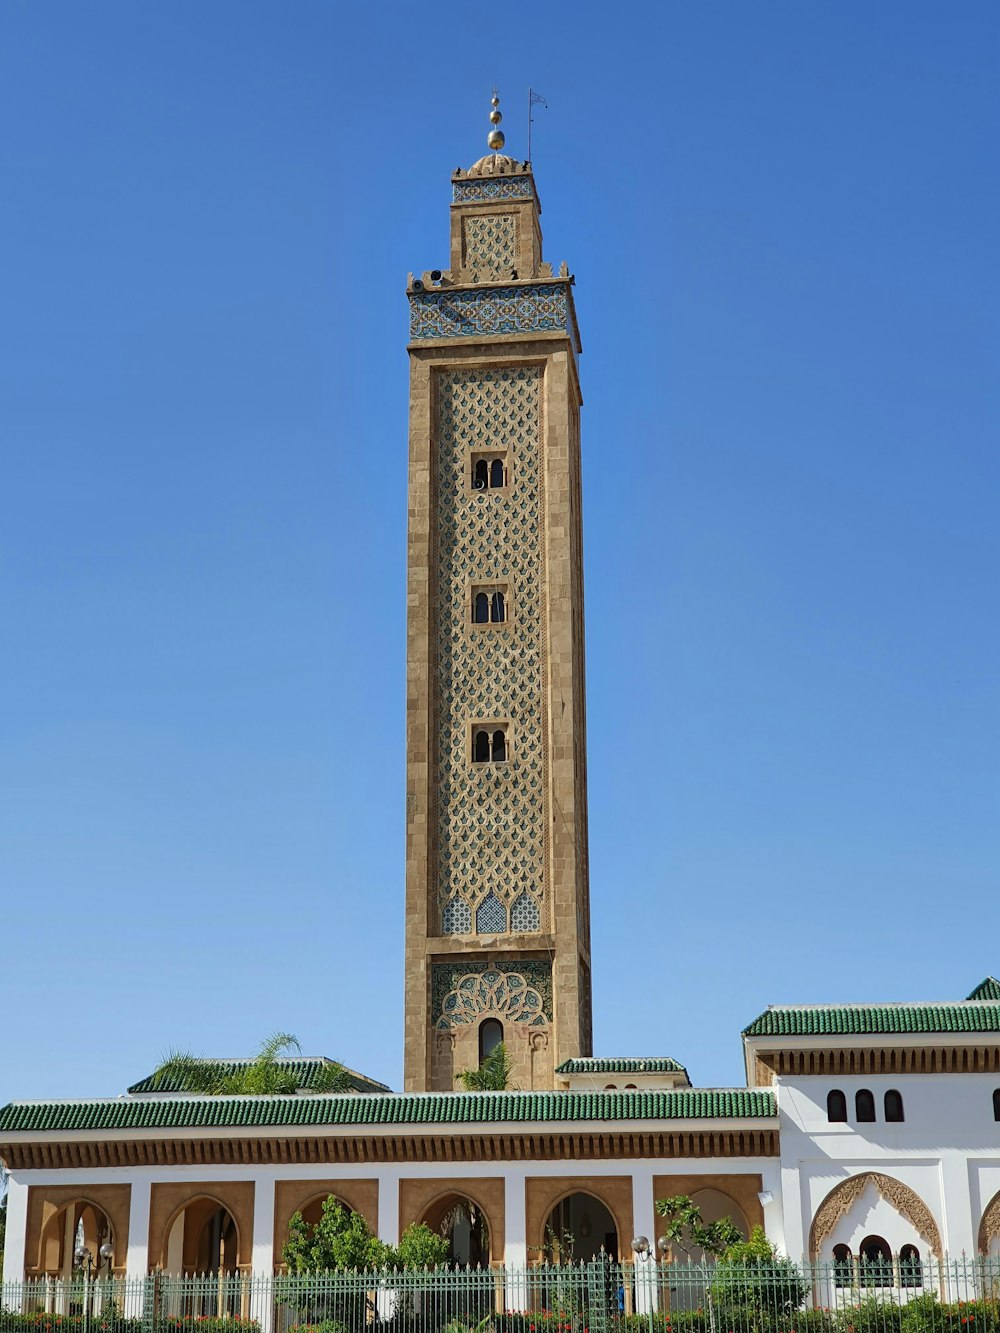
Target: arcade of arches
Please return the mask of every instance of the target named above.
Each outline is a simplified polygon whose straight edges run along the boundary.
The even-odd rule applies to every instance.
[[[150,1199],[149,1268],[175,1272],[233,1272],[250,1270],[254,1193],[252,1181],[152,1185]],[[586,1260],[604,1250],[628,1259],[633,1228],[631,1177],[528,1177],[525,1181],[525,1236],[529,1263],[560,1250],[560,1239],[573,1236],[572,1258]],[[130,1186],[118,1184],[87,1187],[34,1187],[29,1191],[24,1265],[29,1275],[69,1276],[75,1250],[82,1241],[96,1258],[102,1244],[112,1244],[111,1271],[125,1273],[129,1224]],[[450,1237],[454,1263],[502,1263],[505,1245],[505,1183],[503,1178],[402,1179],[399,1192],[399,1229],[418,1221]],[[919,1245],[922,1253],[940,1254],[938,1225],[923,1200],[899,1181],[870,1172],[840,1182],[817,1207],[810,1235],[810,1253],[820,1257],[836,1243],[849,1244],[848,1229],[887,1235],[894,1252],[905,1242]],[[662,1176],[653,1177],[653,1198],[690,1194],[707,1222],[728,1215],[745,1235],[763,1220],[759,1173]],[[324,1199],[331,1195],[363,1216],[374,1233],[378,1228],[378,1183],[376,1179],[332,1180],[277,1181],[274,1198],[274,1256],[278,1264],[291,1215],[300,1210],[309,1222],[318,1220]],[[1000,1196],[988,1200],[979,1224],[979,1249],[986,1254],[1000,1251]],[[654,1240],[664,1233],[664,1220],[654,1219]]]

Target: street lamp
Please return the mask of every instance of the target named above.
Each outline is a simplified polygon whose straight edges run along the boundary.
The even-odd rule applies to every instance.
[[[631,1245],[632,1250],[640,1261],[648,1261],[654,1257],[653,1250],[649,1240],[646,1236],[641,1235],[633,1238]],[[656,1241],[656,1246],[660,1259],[665,1259],[670,1247],[668,1237],[662,1236]]]
[[[114,1251],[111,1243],[107,1241],[100,1246],[97,1261],[88,1247],[82,1244],[75,1250],[74,1258],[78,1267],[84,1269],[88,1282],[96,1269],[99,1274],[101,1262],[108,1263],[109,1272]]]
[[[90,1301],[90,1282],[95,1269],[99,1277],[101,1262],[107,1263],[109,1275],[111,1271],[111,1262],[114,1250],[109,1240],[100,1245],[96,1262],[88,1246],[82,1244],[75,1249],[74,1258],[78,1267],[84,1269],[83,1328],[83,1333],[89,1333]]]

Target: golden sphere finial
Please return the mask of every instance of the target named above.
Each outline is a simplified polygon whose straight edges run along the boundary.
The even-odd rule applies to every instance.
[[[505,141],[505,135],[500,129],[496,128],[502,120],[502,114],[499,109],[499,98],[498,91],[495,86],[492,91],[490,121],[493,127],[488,134],[487,139],[488,147],[495,152],[499,152],[504,147]]]

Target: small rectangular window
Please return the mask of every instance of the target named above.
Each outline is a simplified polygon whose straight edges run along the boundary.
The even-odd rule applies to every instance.
[[[471,490],[482,493],[506,490],[509,484],[509,472],[508,451],[504,449],[474,452],[470,456],[469,485]]]

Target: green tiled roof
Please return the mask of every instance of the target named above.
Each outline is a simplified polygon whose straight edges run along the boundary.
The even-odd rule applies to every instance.
[[[676,1073],[687,1074],[686,1068],[672,1058],[665,1057],[629,1057],[605,1058],[593,1057],[568,1059],[555,1069],[556,1074],[567,1075],[603,1074],[607,1073],[624,1074],[645,1074]]]
[[[701,1119],[775,1118],[778,1110],[771,1090],[723,1089],[618,1092],[526,1092],[362,1095],[324,1094],[297,1096],[151,1098],[142,1096],[82,1101],[13,1102],[0,1109],[0,1134],[28,1132],[127,1131],[162,1129],[362,1126],[607,1121],[611,1122]]]
[[[296,1071],[298,1089],[310,1090],[319,1071],[335,1062],[326,1057],[285,1057],[276,1059],[275,1064]],[[154,1075],[149,1075],[129,1087],[128,1092],[132,1094],[157,1093],[176,1093],[185,1091],[180,1080],[169,1080],[154,1086]],[[387,1086],[348,1069],[351,1086],[356,1093],[367,1093],[392,1092]],[[250,1059],[206,1059],[204,1063],[219,1067],[221,1071],[228,1074],[252,1062]]]
[[[1000,1001],[1000,980],[992,976],[988,976],[976,986],[967,999],[971,1001],[980,1000],[987,1000]]]
[[[953,1033],[1000,1033],[1000,1003],[971,1000],[947,1004],[905,1004],[838,1006],[772,1006],[744,1029],[743,1036],[789,1036]]]

